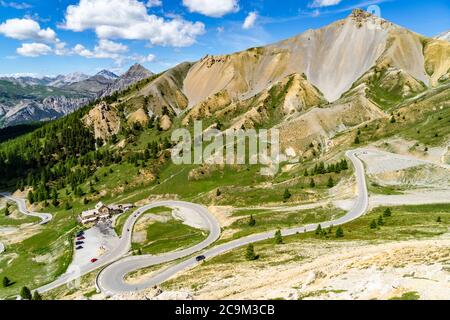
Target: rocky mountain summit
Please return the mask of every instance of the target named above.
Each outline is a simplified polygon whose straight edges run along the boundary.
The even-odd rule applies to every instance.
[[[139,64],[134,64],[128,71],[119,77],[116,78],[113,83],[112,83],[102,92],[101,97],[105,97],[117,92],[121,91],[127,88],[131,85],[141,80],[151,77],[154,74]]]

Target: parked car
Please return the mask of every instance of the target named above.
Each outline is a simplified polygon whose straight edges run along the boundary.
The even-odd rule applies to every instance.
[[[74,244],[78,245],[76,246],[81,245],[85,243],[82,241],[76,241],[76,243]]]
[[[77,231],[76,237],[79,237],[84,235],[84,231],[79,231],[78,233]]]
[[[99,260],[95,258],[94,258],[90,260],[92,262],[90,263],[94,263]]]
[[[76,250],[80,250],[84,248],[82,246],[78,246],[77,245]]]
[[[207,258],[203,255],[198,256],[196,257],[196,261],[199,262],[204,260]]]
[[[83,236],[79,237],[78,236],[77,240],[85,240],[85,237]]]

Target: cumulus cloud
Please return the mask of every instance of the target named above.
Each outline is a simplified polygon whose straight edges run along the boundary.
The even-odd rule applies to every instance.
[[[41,29],[40,25],[36,21],[27,18],[23,19],[19,19],[18,18],[6,20],[4,23],[0,24],[0,33],[7,37],[19,40],[34,40],[46,42],[53,42],[57,41],[56,34],[51,28]]]
[[[206,16],[215,17],[221,17],[227,14],[239,11],[239,5],[238,0],[183,0],[183,5],[188,8],[190,12],[196,12],[202,14]]]
[[[78,44],[73,48],[72,52],[77,55],[88,58],[108,59],[112,59],[116,61],[122,61],[124,57],[120,54],[128,51],[128,47],[120,43],[109,40],[104,39],[100,39],[98,45],[96,45],[92,51],[80,44]]]
[[[147,56],[137,55],[131,57],[131,60],[138,62],[142,64],[149,62],[154,62],[156,60],[156,56],[153,54],[148,54]]]
[[[148,0],[146,4],[146,6],[150,8],[151,7],[158,7],[163,5],[161,0]]]
[[[112,41],[104,39],[100,39],[98,46],[95,47],[95,50],[100,52],[121,53],[128,51],[128,47],[125,45]]]
[[[243,24],[243,28],[245,29],[249,29],[253,27],[254,26],[258,16],[257,13],[258,12],[250,12],[246,18]]]
[[[65,16],[65,21],[63,28],[74,31],[80,32],[90,29],[94,30],[100,39],[148,40],[153,45],[181,47],[189,46],[196,42],[196,37],[205,33],[205,27],[203,23],[199,22],[190,22],[178,17],[169,20],[153,15],[149,15],[145,4],[135,0],[80,0],[79,4],[68,6]]]
[[[313,8],[324,7],[331,6],[339,4],[342,0],[314,0],[309,6]]]
[[[17,53],[20,55],[28,57],[36,57],[44,55],[46,55],[52,52],[52,50],[48,45],[41,43],[23,43],[22,46],[17,49]]]

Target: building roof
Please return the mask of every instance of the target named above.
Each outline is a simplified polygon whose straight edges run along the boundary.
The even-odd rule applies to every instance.
[[[93,210],[87,210],[82,212],[81,215],[82,218],[90,217],[91,216],[99,214],[97,213],[99,212],[95,209],[91,209]]]

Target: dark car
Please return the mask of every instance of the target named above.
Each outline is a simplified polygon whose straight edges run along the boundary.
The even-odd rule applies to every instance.
[[[90,260],[92,262],[90,263],[94,263],[99,260],[95,258],[94,258]]]
[[[84,231],[81,231],[77,233],[76,236],[79,237],[84,235]]]
[[[74,244],[78,245],[76,246],[81,245],[85,243],[82,241],[78,241]]]
[[[80,250],[84,248],[82,246],[78,246],[77,245],[76,250]]]
[[[81,236],[76,239],[78,240],[85,240],[85,237],[83,236]]]
[[[207,258],[203,255],[198,256],[196,257],[196,261],[199,262],[204,260]]]

